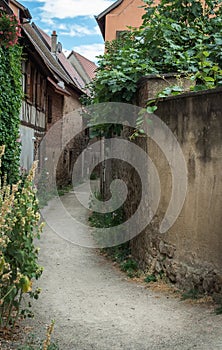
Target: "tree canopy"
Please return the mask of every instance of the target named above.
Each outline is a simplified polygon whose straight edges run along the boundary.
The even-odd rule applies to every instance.
[[[138,29],[130,27],[128,32],[123,34],[121,39],[106,43],[106,51],[104,55],[99,57],[98,68],[96,77],[89,86],[91,97],[86,103],[115,102],[132,102],[137,86],[138,79],[142,76],[149,74],[179,73],[184,74],[197,81],[196,90],[212,88],[222,84],[222,16],[221,0],[207,0],[202,2],[198,0],[175,0],[171,1],[163,0],[156,6],[153,0],[144,0],[145,13],[143,17],[143,21],[142,26]]]

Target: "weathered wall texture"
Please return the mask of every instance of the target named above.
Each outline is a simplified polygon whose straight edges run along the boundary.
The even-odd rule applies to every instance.
[[[81,133],[83,126],[83,121],[81,116],[80,111],[81,104],[79,100],[79,97],[70,90],[69,89],[70,96],[64,96],[63,108],[61,117],[66,118],[62,124],[62,133],[60,137],[62,143],[61,148],[62,150],[61,155],[56,171],[57,186],[62,187],[72,183],[72,173],[74,164],[77,158],[81,153],[85,147],[87,143],[86,137],[84,132]],[[82,176],[81,168],[79,171],[79,182]],[[80,134],[75,137],[75,135],[80,132]]]
[[[139,80],[138,84],[139,94],[136,95],[135,99],[135,103],[140,106],[143,107],[145,106],[148,100],[148,99],[152,99],[157,97],[157,94],[161,92],[166,88],[174,85],[183,88],[184,91],[190,91],[190,86],[195,84],[185,77],[176,74],[166,73],[168,74],[158,76],[156,75],[149,75],[144,77]]]
[[[114,9],[108,14],[106,16],[105,39],[105,41],[110,41],[116,39],[116,31],[124,31],[128,29],[127,26],[139,27],[142,23],[142,17],[144,13],[143,5],[144,7],[144,2],[141,0],[124,0],[119,6]]]
[[[171,97],[159,103],[156,113],[168,126],[173,132],[181,146],[186,162],[188,170],[188,187],[186,199],[181,213],[173,226],[166,234],[158,234],[158,228],[169,203],[171,193],[172,179],[169,166],[163,153],[153,141],[148,140],[148,151],[149,155],[157,167],[161,183],[161,200],[159,208],[153,221],[145,231],[132,241],[132,251],[134,256],[140,263],[143,268],[155,274],[165,273],[168,278],[180,287],[188,289],[198,289],[203,292],[212,293],[221,292],[222,286],[222,217],[221,213],[222,201],[222,177],[221,173],[222,163],[222,88],[198,93],[187,93],[178,97]],[[140,105],[144,105],[144,91],[147,91],[146,80],[143,86],[139,89]],[[132,192],[132,202],[137,200],[135,183],[131,182],[135,188]],[[131,203],[128,209],[128,216],[131,211]]]

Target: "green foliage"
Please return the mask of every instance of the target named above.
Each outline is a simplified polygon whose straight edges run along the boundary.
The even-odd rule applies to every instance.
[[[217,315],[221,315],[222,313],[222,305],[218,307],[218,309],[217,307],[215,311]]]
[[[120,265],[121,270],[127,273],[127,276],[131,278],[136,277],[140,276],[139,275],[138,267],[138,263],[133,259],[128,257],[125,261],[123,261]]]
[[[163,0],[158,5],[154,5],[154,0],[144,0],[145,13],[142,26],[138,29],[129,28],[129,32],[124,34],[120,39],[106,44],[106,51],[104,56],[100,56],[96,78],[90,84],[88,88],[91,93],[91,98],[87,98],[83,103],[88,104],[94,104],[104,102],[120,102],[135,103],[134,98],[138,81],[143,76],[149,74],[160,74],[173,73],[182,74],[195,82],[191,90],[195,91],[212,88],[222,85],[222,13],[221,0],[209,0],[202,2],[195,0],[175,0],[171,1]],[[112,127],[112,131],[116,129],[113,125],[101,125],[95,129],[94,135],[106,135],[106,129]],[[176,87],[171,87],[163,93],[164,97],[173,94],[179,93],[183,91],[176,91]],[[96,115],[92,115],[91,121],[96,120]]]
[[[129,258],[131,257],[131,251],[129,242],[126,242],[126,243],[116,246],[102,249],[102,252],[109,256],[112,260],[113,261],[118,263],[119,264],[125,261]]]
[[[103,213],[97,212],[92,212],[94,213],[90,216],[89,221],[93,227],[101,228],[105,228],[112,227],[119,225],[122,222],[123,214],[121,209],[119,209],[114,212]]]
[[[149,275],[144,278],[144,282],[148,283],[152,282],[156,282],[157,280],[156,276],[152,274]]]
[[[21,36],[20,31],[21,31],[20,24],[14,14],[8,14],[2,9],[0,9],[0,45],[2,46],[9,47],[14,45],[18,43],[18,38]]]
[[[36,199],[32,181],[34,176],[35,169],[37,165],[35,163],[28,176],[23,181],[19,181],[16,185],[11,186],[6,184],[6,176],[4,184],[0,183],[0,287],[0,326],[14,325],[19,315],[22,298],[23,294],[29,293],[30,297],[37,299],[40,290],[32,291],[32,280],[39,278],[42,272],[42,268],[37,264],[38,254],[38,250],[34,244],[34,239],[39,237],[43,225],[39,225],[40,216],[38,212],[38,204]],[[0,148],[0,155],[4,153],[4,148]],[[26,311],[22,311],[23,316]]]
[[[105,254],[109,256],[114,261],[118,263],[122,271],[126,272],[127,276],[131,278],[138,276],[139,272],[138,269],[138,265],[136,261],[132,259],[130,247],[128,242],[123,244],[112,247],[104,248],[102,250]],[[93,212],[89,219],[91,226],[97,228],[101,228],[114,227],[120,225],[124,220],[124,215],[121,207],[114,212],[105,213]],[[95,229],[94,238],[97,242],[100,242],[100,238],[99,234],[98,234]],[[97,199],[101,200],[101,196],[98,194],[96,194]]]
[[[98,211],[93,211],[90,217],[89,218],[89,223],[90,221],[92,227],[101,228],[106,228],[118,226],[120,224],[124,221],[124,215],[123,210],[121,207],[115,211],[104,213],[102,213]],[[101,194],[99,192],[95,192],[94,195],[96,199],[100,202],[102,208],[103,202]],[[91,200],[90,207],[92,207],[93,202],[92,198]]]
[[[188,291],[183,293],[181,298],[182,300],[193,299],[195,300],[200,298],[201,297],[198,290],[196,289],[192,289]]]
[[[0,123],[0,145],[6,145],[6,150],[2,160],[2,174],[7,174],[7,180],[10,184],[18,182],[19,177],[19,168],[20,152],[19,133],[20,117],[19,117],[22,98],[22,88],[21,83],[22,79],[21,66],[21,49],[18,45],[7,47],[0,46]]]
[[[202,79],[201,74],[206,65],[210,67],[217,66],[221,68],[222,61],[221,48],[222,43],[221,38],[222,28],[220,0],[214,1],[206,1],[205,3],[195,0],[188,0],[184,1],[176,0],[172,1],[162,0],[159,5],[152,7],[153,1],[145,1],[149,7],[146,7],[146,13],[143,18],[144,22],[140,29],[143,40],[143,45],[146,46],[147,54],[155,63],[155,68],[161,73],[175,72],[196,74],[198,71],[200,74],[200,83]],[[211,76],[212,71],[208,70],[208,75]],[[218,78],[214,85],[218,83]]]
[[[99,178],[98,174],[94,172],[92,172],[90,176],[90,180],[95,180]]]
[[[135,34],[133,33],[123,35],[120,40],[115,40],[111,42],[106,42],[106,52],[104,56],[100,56],[99,65],[97,72],[96,77],[89,86],[92,92],[93,101],[94,103],[109,102],[129,102],[132,100],[137,88],[137,82],[139,78],[144,71],[149,71],[151,74],[150,65],[150,61],[148,57],[141,57],[139,42],[136,41],[132,46]]]

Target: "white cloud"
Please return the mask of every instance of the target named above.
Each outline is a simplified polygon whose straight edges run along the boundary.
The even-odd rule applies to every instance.
[[[64,48],[63,50],[62,50],[65,56],[68,57],[69,55],[72,51]]]
[[[104,45],[102,44],[93,44],[91,45],[82,45],[73,47],[73,50],[79,53],[87,58],[92,61],[96,62],[99,60],[95,57],[101,55],[104,53]]]
[[[79,16],[92,16],[97,15],[110,6],[115,0],[95,0],[91,1],[87,0],[62,0],[64,1],[56,0],[45,0],[42,9],[43,11],[42,16],[47,19],[52,18],[57,18],[62,19],[67,18],[71,18]]]
[[[64,23],[59,23],[61,24],[57,25],[57,29],[62,30],[67,30],[68,28],[66,24]]]
[[[76,24],[72,24],[74,25],[60,25],[59,28],[60,29],[65,31],[60,32],[60,35],[62,35],[74,37],[80,37],[90,35],[95,35],[100,33],[99,30],[99,28],[97,26],[90,28]]]
[[[52,27],[56,26],[55,25],[55,21],[52,20],[52,18],[43,17],[42,19],[41,17],[41,22],[42,22]]]

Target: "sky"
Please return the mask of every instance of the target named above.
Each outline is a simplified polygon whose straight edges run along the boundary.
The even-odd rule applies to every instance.
[[[28,8],[32,16],[32,21],[44,30],[47,34],[51,35],[52,31],[55,29],[58,35],[58,41],[62,42],[63,50],[67,54],[72,50],[74,50],[96,63],[96,56],[104,53],[104,41],[94,16],[99,14],[111,5],[116,0],[27,0],[22,0],[19,2]]]

